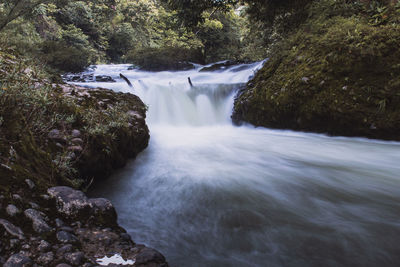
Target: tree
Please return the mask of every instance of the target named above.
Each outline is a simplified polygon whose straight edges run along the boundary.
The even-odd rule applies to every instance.
[[[22,16],[26,15],[30,13],[37,7],[42,4],[48,3],[52,1],[50,0],[5,0],[5,2],[1,4],[0,5],[0,31],[2,31],[9,23]]]

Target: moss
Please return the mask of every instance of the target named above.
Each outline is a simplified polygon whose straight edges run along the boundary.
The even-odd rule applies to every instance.
[[[246,121],[257,126],[261,126],[327,133],[334,135],[357,136],[386,139],[400,140],[398,132],[400,128],[400,65],[400,25],[396,23],[377,25],[371,23],[370,18],[361,13],[345,14],[333,10],[317,13],[313,16],[295,32],[282,41],[278,49],[274,50],[270,59],[249,84],[247,89],[236,99],[233,117],[235,122]],[[325,7],[321,3],[312,5],[309,10],[320,10]],[[320,1],[326,4],[332,1]],[[398,16],[394,12],[391,16]]]

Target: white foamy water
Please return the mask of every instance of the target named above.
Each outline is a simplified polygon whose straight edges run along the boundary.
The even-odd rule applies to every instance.
[[[144,243],[162,252],[173,266],[400,266],[400,164],[400,143],[355,138],[329,137],[323,135],[256,128],[250,126],[236,127],[231,125],[230,118],[235,92],[262,64],[256,63],[252,65],[233,67],[240,70],[227,69],[220,72],[198,72],[198,70],[154,73],[135,70],[127,71],[128,65],[102,65],[97,67],[95,75],[112,75],[118,83],[87,83],[82,85],[99,86],[139,95],[149,108],[147,121],[151,132],[150,146],[125,168],[95,187],[90,194],[110,198],[118,211],[120,224],[125,227],[137,243]],[[121,72],[133,82],[134,89],[129,88],[118,76]],[[186,77],[191,77],[194,87],[190,88]]]

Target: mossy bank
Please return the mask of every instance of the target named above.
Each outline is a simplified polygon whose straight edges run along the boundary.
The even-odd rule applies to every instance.
[[[232,118],[237,123],[244,121],[259,126],[325,133],[332,135],[357,136],[393,140],[400,140],[400,23],[400,2],[391,1],[376,8],[370,5],[373,1],[354,2],[325,0],[315,1],[307,7],[308,17],[300,26],[289,33],[271,49],[270,57],[263,67],[239,94],[236,99]]]
[[[104,199],[88,199],[79,189],[84,190],[94,180],[108,176],[115,169],[124,166],[128,158],[133,158],[148,145],[149,132],[145,122],[146,107],[136,95],[116,93],[106,89],[91,89],[64,84],[52,84],[43,69],[7,49],[0,49],[0,233],[2,237],[0,241],[0,265],[9,266],[56,266],[61,263],[76,266],[96,266],[96,259],[109,255],[119,254],[133,260],[132,266],[167,266],[164,257],[156,251],[134,243],[122,228],[118,226],[116,213],[111,203]]]

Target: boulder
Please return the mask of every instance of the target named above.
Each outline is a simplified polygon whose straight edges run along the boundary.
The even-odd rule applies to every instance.
[[[46,222],[42,213],[34,209],[28,209],[24,211],[25,216],[32,221],[32,226],[35,232],[42,234],[45,233],[52,231],[52,229]]]
[[[76,243],[78,242],[78,238],[74,235],[68,232],[64,231],[58,231],[56,235],[57,240],[62,243]]]
[[[72,265],[74,266],[78,266],[81,265],[84,259],[84,254],[81,252],[75,252],[73,253],[67,253],[64,255],[64,259]]]
[[[60,186],[58,187],[53,187],[48,189],[48,194],[56,200],[56,204],[58,212],[68,218],[71,219],[85,220],[92,216],[95,218],[97,223],[111,225],[116,224],[117,216],[116,212],[113,206],[109,200],[102,198],[97,198],[91,199],[87,198],[83,192],[64,186]]]
[[[7,214],[12,217],[16,216],[19,212],[20,214],[20,210],[14,205],[11,204],[7,206],[6,209]]]
[[[144,247],[136,257],[136,261],[135,262],[138,266],[143,264],[143,265],[151,263],[165,263],[165,258],[162,254],[155,250],[150,248]]]
[[[103,75],[97,75],[99,76],[95,76],[95,81],[98,82],[116,82],[111,76]]]
[[[50,266],[50,264],[54,259],[54,253],[52,252],[48,252],[46,253],[45,253],[39,256],[36,260],[38,263],[44,266]]]
[[[3,226],[3,227],[7,233],[8,233],[12,236],[16,237],[20,239],[25,239],[24,234],[20,228],[14,225],[8,221],[3,219],[0,219],[0,225]]]
[[[21,253],[16,253],[18,254],[13,254],[13,255],[9,257],[5,264],[4,263],[3,267],[25,267],[30,266],[32,262],[30,258],[26,256]]]

